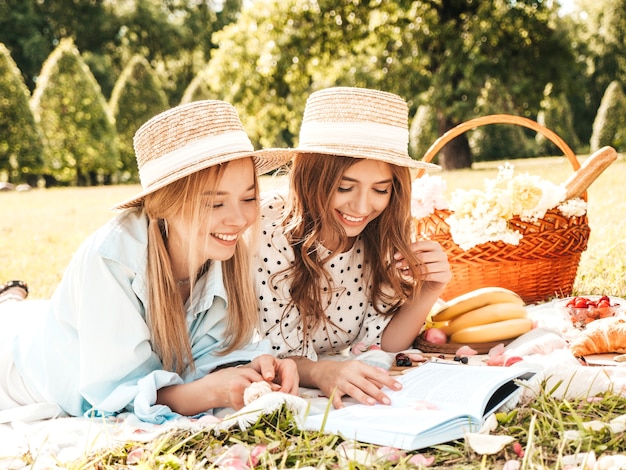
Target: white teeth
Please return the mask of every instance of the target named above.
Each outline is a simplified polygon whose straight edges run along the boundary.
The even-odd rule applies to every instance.
[[[226,241],[232,241],[236,240],[238,236],[236,234],[234,235],[220,234],[216,233],[212,235],[219,239]]]
[[[365,217],[360,217],[360,218],[349,216],[345,214],[342,214],[343,218],[344,218],[348,221],[355,222],[360,222],[365,219],[363,218]]]

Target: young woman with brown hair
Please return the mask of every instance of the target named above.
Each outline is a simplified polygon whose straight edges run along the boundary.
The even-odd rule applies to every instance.
[[[285,194],[275,194],[262,204],[262,233],[256,263],[256,285],[260,310],[262,335],[270,339],[276,355],[296,360],[302,385],[319,389],[332,398],[335,407],[342,406],[342,396],[348,395],[364,403],[388,403],[388,398],[381,390],[382,386],[399,387],[398,383],[385,371],[361,361],[336,359],[351,348],[367,349],[375,346],[393,352],[409,348],[419,333],[429,312],[452,276],[446,255],[438,243],[416,237],[410,211],[412,177],[410,169],[439,167],[412,159],[408,154],[408,109],[405,101],[397,95],[376,90],[338,87],[314,92],[307,101],[298,147],[290,151],[295,155],[289,177],[289,191]],[[268,154],[279,150],[265,149]]]

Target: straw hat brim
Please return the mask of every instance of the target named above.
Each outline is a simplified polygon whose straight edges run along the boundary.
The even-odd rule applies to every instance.
[[[145,197],[146,196],[172,183],[197,172],[211,167],[216,165],[243,158],[252,157],[255,167],[257,175],[262,175],[277,169],[286,164],[292,159],[293,154],[283,149],[276,149],[276,152],[266,153],[259,150],[256,151],[234,152],[226,154],[220,157],[213,157],[210,159],[202,159],[193,164],[186,167],[154,184],[149,188],[117,205],[110,209],[116,211],[141,206]]]
[[[362,148],[358,147],[339,147],[332,149],[324,147],[307,146],[305,149],[301,148],[289,148],[285,149],[277,148],[269,148],[256,151],[260,155],[282,155],[286,153],[292,157],[299,154],[319,154],[376,160],[399,166],[417,169],[422,169],[441,170],[441,166],[431,163],[414,159],[407,155],[394,154],[387,149],[382,149],[378,150],[371,147]]]

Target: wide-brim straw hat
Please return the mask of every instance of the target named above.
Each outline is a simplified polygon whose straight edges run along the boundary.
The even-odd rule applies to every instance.
[[[396,94],[378,90],[352,87],[332,87],[311,93],[307,100],[300,130],[298,146],[290,149],[263,149],[260,154],[281,154],[286,150],[294,154],[322,154],[379,160],[395,165],[418,169],[441,169],[437,165],[411,158],[408,152],[409,137],[408,122],[408,106],[405,100]]]
[[[216,100],[202,100],[174,107],[151,118],[140,127],[135,134],[133,143],[143,192],[113,207],[114,211],[142,205],[144,197],[180,179],[207,168],[230,161],[252,156],[256,170],[259,175],[269,172],[287,163],[293,155],[283,152],[258,154],[246,133],[235,108],[227,102]]]

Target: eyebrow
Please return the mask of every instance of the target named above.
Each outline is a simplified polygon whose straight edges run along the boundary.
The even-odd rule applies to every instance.
[[[394,180],[391,178],[388,179],[372,183],[375,185],[382,184],[387,184],[392,182]],[[342,179],[350,182],[360,183],[360,181],[358,180],[347,176],[343,176]]]
[[[207,191],[202,194],[205,196],[220,196],[228,194],[228,192],[222,191],[215,192],[211,191]],[[255,184],[253,184],[244,191],[248,192],[246,191],[251,191],[255,189]]]

